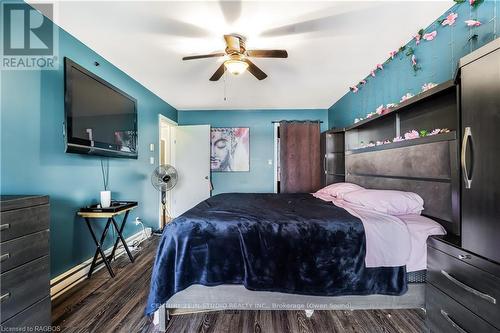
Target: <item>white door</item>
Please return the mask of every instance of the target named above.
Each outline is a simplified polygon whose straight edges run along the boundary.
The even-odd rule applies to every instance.
[[[173,130],[178,124],[160,114],[159,117],[159,130],[158,157],[158,165],[173,165],[174,154],[173,153]],[[159,229],[162,230],[164,226],[163,223],[163,208],[161,202],[162,193],[158,192],[158,199],[159,203],[158,208],[158,221]],[[171,216],[172,218],[171,211],[172,211],[171,196],[172,192],[168,191],[166,194],[166,202],[167,224]]]
[[[176,217],[193,207],[202,201],[210,197],[210,125],[194,125],[192,126],[181,126],[173,127],[174,131],[174,157],[172,162],[178,173],[178,181],[172,192],[172,217]]]

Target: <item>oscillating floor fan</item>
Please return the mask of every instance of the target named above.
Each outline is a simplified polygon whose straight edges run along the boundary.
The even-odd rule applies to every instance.
[[[172,190],[176,184],[178,179],[178,174],[176,169],[172,166],[167,164],[158,166],[153,172],[151,176],[151,182],[154,188],[161,192],[162,212],[162,224],[161,229],[163,229],[167,222],[167,213],[170,221],[170,215],[167,210],[166,205],[166,192]]]

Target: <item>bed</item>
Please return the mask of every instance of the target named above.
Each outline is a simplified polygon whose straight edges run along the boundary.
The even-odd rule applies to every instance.
[[[164,329],[169,309],[302,309],[307,310],[328,309],[415,308],[424,306],[424,272],[418,271],[408,275],[405,264],[388,267],[369,267],[365,264],[366,250],[366,236],[363,221],[343,208],[308,194],[240,194],[233,193],[215,196],[201,203],[178,218],[165,228],[157,253],[146,310],[147,314],[157,313],[160,323],[160,329]],[[346,157],[346,180],[369,188],[409,190],[420,194],[426,202],[425,214],[447,227],[454,224],[450,211],[453,204],[452,173],[448,171],[449,182],[432,176],[415,176],[415,163],[426,168],[425,163],[447,164],[449,170],[454,147],[454,140],[431,143],[381,151],[370,151]],[[399,154],[398,162],[412,167],[403,169],[393,165],[393,173],[388,175],[383,167],[371,169],[371,175],[365,172],[366,167],[374,167],[381,154]],[[421,151],[429,151],[445,153],[446,158],[428,160],[415,158]],[[385,237],[397,243],[397,237]]]

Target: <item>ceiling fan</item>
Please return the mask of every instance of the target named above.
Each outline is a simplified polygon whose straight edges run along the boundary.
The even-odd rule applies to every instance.
[[[247,70],[258,79],[263,80],[268,76],[264,72],[248,59],[249,57],[268,58],[288,58],[287,50],[246,50],[245,44],[246,38],[237,34],[223,35],[226,43],[226,48],[224,52],[209,54],[183,57],[182,60],[191,60],[205,58],[229,56],[229,59],[224,61],[209,80],[212,81],[216,81],[220,79],[226,70],[235,75],[241,74]]]

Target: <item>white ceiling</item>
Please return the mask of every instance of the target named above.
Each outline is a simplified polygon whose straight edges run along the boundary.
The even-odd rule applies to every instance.
[[[125,1],[74,1],[58,3],[56,23],[173,106],[179,110],[200,109],[327,108],[346,93],[349,86],[366,76],[376,63],[384,61],[388,56],[388,52],[408,42],[419,29],[431,23],[453,5],[453,0],[428,2],[422,1],[383,2],[379,1],[321,1],[293,2],[274,1],[232,2],[216,1],[204,2],[182,1],[131,2]],[[248,73],[235,77],[228,73],[217,83],[208,80],[222,60],[216,58],[186,61],[180,60],[183,56],[223,50],[225,46],[222,35],[234,32],[247,36],[247,49],[264,49],[268,48],[287,49],[289,59],[254,59],[254,63],[270,76],[261,82]]]

